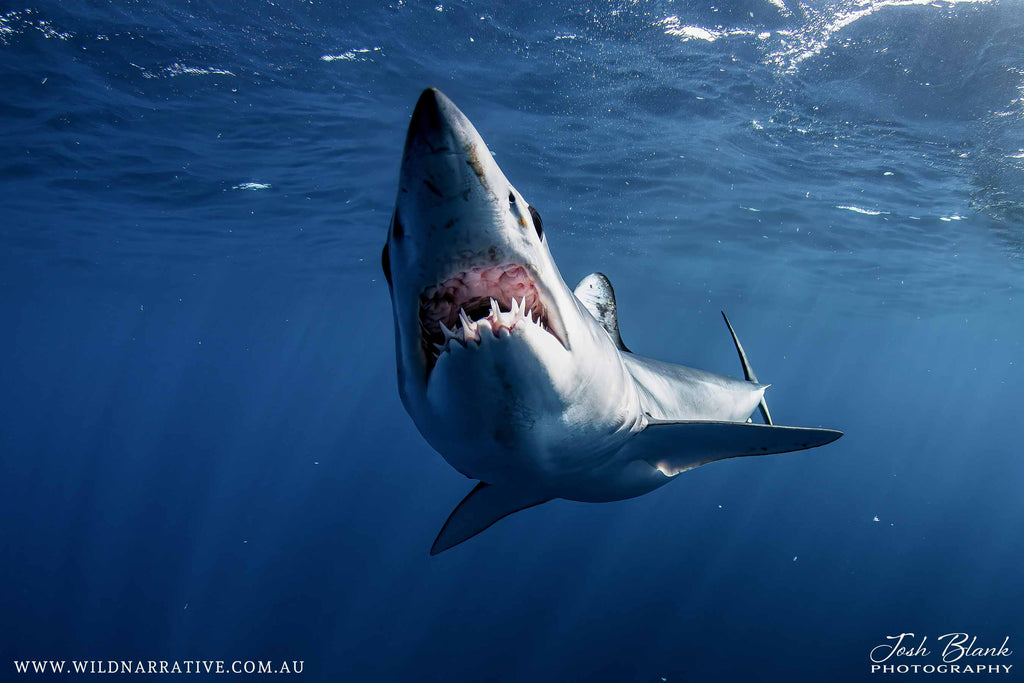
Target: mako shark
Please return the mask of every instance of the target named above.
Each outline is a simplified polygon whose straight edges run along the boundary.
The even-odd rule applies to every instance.
[[[736,335],[726,317],[746,378],[741,380],[639,356],[627,349],[619,333],[614,291],[606,276],[593,272],[571,291],[563,280],[550,253],[541,217],[504,175],[472,123],[438,89],[426,89],[414,108],[404,148],[396,203],[381,261],[390,290],[395,325],[398,385],[403,403],[422,435],[457,471],[479,482],[453,511],[431,547],[432,556],[467,540],[509,514],[558,498],[595,503],[627,499],[658,489],[684,471],[721,459],[801,450],[828,444],[843,435],[837,430],[774,426],[763,396],[768,385],[759,383]],[[748,417],[759,407],[766,424],[753,424]]]

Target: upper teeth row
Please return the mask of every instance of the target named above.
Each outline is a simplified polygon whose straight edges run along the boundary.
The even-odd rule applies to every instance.
[[[441,320],[439,324],[445,338],[444,343],[434,345],[438,352],[449,350],[449,342],[454,339],[463,346],[470,340],[481,343],[480,330],[481,326],[485,326],[497,337],[502,329],[507,330],[506,334],[512,330],[518,322],[525,320],[544,328],[539,319],[534,319],[532,309],[525,310],[525,298],[521,300],[512,299],[510,311],[506,312],[501,311],[498,303],[494,298],[490,298],[490,310],[487,316],[477,321],[471,320],[463,308],[459,311],[459,321],[454,330],[450,329]]]

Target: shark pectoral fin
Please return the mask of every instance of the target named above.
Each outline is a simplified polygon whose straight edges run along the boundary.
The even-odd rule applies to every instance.
[[[583,278],[577,286],[573,293],[586,309],[603,327],[621,351],[630,352],[623,343],[618,329],[617,308],[614,291],[610,282],[606,276],[599,272],[595,272]]]
[[[714,421],[651,421],[643,431],[632,437],[625,447],[626,455],[644,460],[667,476],[672,476],[714,461],[735,457],[763,455],[801,450],[825,445],[841,437],[843,433],[836,430]]]
[[[453,511],[439,533],[430,550],[430,555],[436,555],[476,535],[508,515],[545,502],[551,498],[534,494],[529,494],[515,488],[491,485],[481,482],[465,497]]]

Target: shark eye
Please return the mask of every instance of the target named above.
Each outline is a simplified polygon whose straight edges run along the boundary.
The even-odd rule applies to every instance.
[[[390,262],[389,244],[385,244],[382,251],[381,262],[383,271],[387,282],[388,282],[389,286],[392,285],[392,280]]]
[[[533,220],[535,228],[539,238],[543,240],[543,231],[542,220],[539,214],[533,206],[529,206],[529,211]]]
[[[516,200],[515,195],[514,193],[510,191],[508,199],[510,205],[514,205],[516,204]]]

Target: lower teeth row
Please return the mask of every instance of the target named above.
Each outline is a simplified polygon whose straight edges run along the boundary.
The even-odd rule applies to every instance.
[[[525,299],[519,302],[513,297],[510,312],[501,312],[497,300],[490,298],[490,311],[486,317],[478,321],[472,321],[462,308],[459,313],[459,325],[455,325],[455,330],[450,329],[442,322],[438,322],[445,339],[443,344],[433,344],[438,353],[449,350],[449,342],[453,339],[464,346],[470,339],[478,343],[482,340],[479,331],[480,323],[487,322],[492,333],[497,337],[501,329],[512,330],[518,322],[525,320],[544,328],[540,321],[539,317],[535,320],[533,316],[533,309],[525,310]]]

